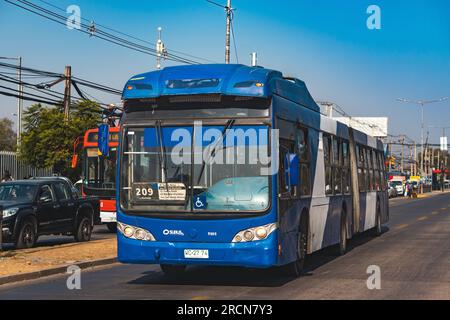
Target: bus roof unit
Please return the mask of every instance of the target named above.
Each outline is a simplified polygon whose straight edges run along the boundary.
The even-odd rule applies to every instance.
[[[269,98],[274,94],[295,102],[320,113],[320,109],[311,96],[304,82],[294,78],[284,78],[281,72],[259,67],[252,67],[236,64],[207,64],[202,65],[194,65],[167,67],[161,70],[136,75],[128,81],[124,89],[123,100],[136,99],[157,98],[163,96],[215,94],[222,95]]]

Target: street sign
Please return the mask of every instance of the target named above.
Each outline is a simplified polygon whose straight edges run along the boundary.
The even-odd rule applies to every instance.
[[[440,150],[443,151],[447,151],[448,149],[448,145],[447,147],[448,142],[447,141],[447,137],[440,137]]]

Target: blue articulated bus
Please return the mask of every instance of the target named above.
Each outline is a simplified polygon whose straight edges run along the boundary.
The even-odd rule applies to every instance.
[[[358,233],[370,230],[380,235],[382,224],[388,221],[388,197],[386,188],[383,144],[378,140],[323,115],[302,80],[287,78],[280,72],[259,67],[215,64],[171,67],[135,76],[128,81],[123,92],[124,112],[121,122],[121,133],[117,188],[118,260],[125,263],[159,264],[166,274],[173,275],[184,271],[187,265],[213,265],[264,268],[286,265],[286,270],[295,276],[301,274],[306,255],[335,244],[338,253],[345,253],[348,240]]]

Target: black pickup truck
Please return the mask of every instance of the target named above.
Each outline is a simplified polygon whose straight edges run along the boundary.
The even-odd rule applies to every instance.
[[[17,248],[32,248],[40,235],[73,235],[76,241],[90,241],[93,225],[99,221],[100,212],[98,198],[82,198],[76,189],[68,179],[59,177],[51,177],[17,181],[4,182],[0,184],[0,205],[3,209],[2,234],[4,243],[10,242],[15,243]]]

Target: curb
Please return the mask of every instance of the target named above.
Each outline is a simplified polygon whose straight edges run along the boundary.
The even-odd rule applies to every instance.
[[[77,263],[69,264],[47,269],[26,273],[0,277],[0,285],[16,282],[28,280],[32,280],[53,275],[59,274],[63,274],[67,272],[67,268],[72,265],[76,265],[82,269],[111,264],[117,262],[117,258],[115,257],[113,258],[109,258],[87,261]]]

